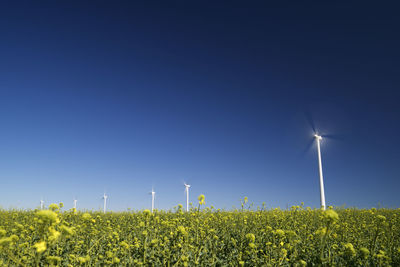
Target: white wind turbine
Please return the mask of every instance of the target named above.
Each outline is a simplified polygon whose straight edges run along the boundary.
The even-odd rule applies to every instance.
[[[314,121],[310,113],[309,113],[305,115],[308,122],[311,127],[314,134],[314,139],[316,140],[317,146],[318,164],[319,170],[320,192],[320,203],[322,210],[326,210],[325,194],[324,187],[324,183],[322,166],[321,151],[321,142],[323,138],[326,139],[326,138],[330,139],[343,140],[344,136],[339,135],[335,134],[321,134],[317,131],[315,126]],[[310,148],[313,143],[313,141],[309,143],[307,150]]]
[[[156,193],[152,187],[152,191],[148,193],[152,195],[152,202],[151,211],[153,214],[154,209],[155,199],[155,193]]]
[[[77,205],[77,201],[79,201],[75,198],[74,197],[73,203],[73,207],[76,211]]]
[[[42,198],[40,201],[40,209],[43,210],[44,208],[44,201]]]
[[[104,203],[103,212],[106,213],[106,208],[108,195],[107,197],[106,193],[104,193],[102,198],[104,201]]]
[[[320,143],[322,139],[322,138],[320,135],[316,134],[314,136],[317,142],[318,161],[319,167],[320,188],[320,201],[322,209],[325,210],[326,208],[325,198],[324,185],[323,176],[322,165],[321,154]]]
[[[186,210],[188,213],[189,209],[189,189],[191,186],[191,185],[184,183],[186,195]]]

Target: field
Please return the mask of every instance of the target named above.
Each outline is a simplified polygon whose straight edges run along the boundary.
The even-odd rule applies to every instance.
[[[170,211],[156,211],[152,214],[149,210],[137,212],[78,212],[74,210],[62,211],[62,204],[51,204],[48,210],[36,210],[28,211],[0,210],[0,266],[136,266],[140,265],[151,266],[313,266],[317,265],[334,266],[400,266],[400,209],[329,209],[325,211],[296,206],[288,210],[249,210],[244,202],[241,209],[233,211],[222,211],[204,207],[204,198],[199,197],[199,204],[189,212],[183,212],[181,205]]]

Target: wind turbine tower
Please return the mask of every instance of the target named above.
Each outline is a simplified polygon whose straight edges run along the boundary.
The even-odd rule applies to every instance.
[[[188,184],[184,183],[186,195],[186,210],[188,213],[189,209],[189,188],[192,187]]]
[[[104,205],[103,212],[106,213],[106,209],[107,201],[108,196],[104,193],[103,197],[104,203]]]
[[[74,199],[73,202],[73,207],[76,211],[77,205],[77,199]]]
[[[42,198],[40,201],[40,209],[43,210],[44,208],[44,202]]]
[[[324,187],[323,176],[322,165],[321,154],[320,143],[322,139],[322,137],[317,134],[315,134],[314,137],[315,137],[317,142],[318,158],[319,167],[320,185],[320,197],[321,207],[324,211],[326,209],[325,198]]]
[[[156,191],[155,193],[153,189],[152,190],[150,193],[152,196],[152,201],[151,212],[153,213],[154,210],[155,196]]]

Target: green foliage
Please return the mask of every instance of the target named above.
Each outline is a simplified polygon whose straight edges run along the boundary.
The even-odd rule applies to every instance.
[[[400,209],[373,209],[369,210],[343,209],[324,211],[296,206],[284,211],[279,209],[254,211],[246,209],[231,211],[222,211],[211,208],[193,209],[189,212],[184,212],[179,208],[174,211],[110,212],[105,214],[94,212],[60,211],[60,205],[52,205],[51,210],[35,211],[0,211],[0,266],[163,266],[352,266],[400,266]],[[204,205],[204,196],[200,196],[199,205]],[[245,198],[243,205],[248,202]]]

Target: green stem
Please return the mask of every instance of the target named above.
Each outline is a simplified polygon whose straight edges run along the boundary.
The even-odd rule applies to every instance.
[[[327,239],[328,233],[329,235],[330,227],[331,223],[329,222],[327,225],[326,232],[322,239],[321,246],[320,258],[321,262],[323,261],[324,257],[324,252],[325,244]]]

